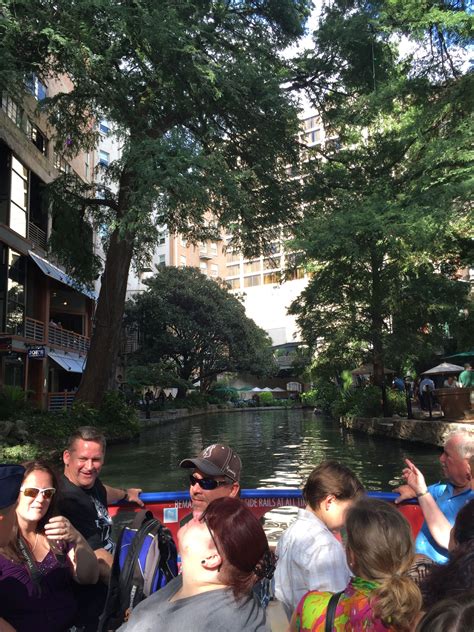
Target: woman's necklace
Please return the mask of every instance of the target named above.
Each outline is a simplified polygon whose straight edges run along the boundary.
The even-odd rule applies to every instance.
[[[34,544],[31,550],[33,553],[35,549],[38,541],[39,532],[36,532],[36,536]]]
[[[35,545],[31,546],[30,542],[23,537],[26,541],[32,553],[34,552],[38,542],[39,532],[36,532],[36,536],[35,539],[34,544]]]

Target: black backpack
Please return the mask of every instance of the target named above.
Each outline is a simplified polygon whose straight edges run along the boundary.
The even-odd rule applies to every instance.
[[[139,511],[131,526],[124,527],[119,536],[114,556],[105,606],[99,622],[98,632],[107,632],[116,630],[129,616],[134,607],[144,599],[164,586],[178,574],[177,557],[177,549],[170,531],[159,520],[155,519],[150,511]]]

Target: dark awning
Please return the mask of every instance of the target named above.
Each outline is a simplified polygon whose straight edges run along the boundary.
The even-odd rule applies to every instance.
[[[85,367],[86,359],[85,357],[77,356],[69,354],[59,352],[55,351],[49,351],[47,355],[65,370],[69,372],[82,373]]]
[[[97,300],[97,295],[93,292],[87,289],[85,286],[78,282],[68,275],[62,270],[45,259],[30,251],[29,250],[29,255],[45,275],[68,286],[94,300]]]

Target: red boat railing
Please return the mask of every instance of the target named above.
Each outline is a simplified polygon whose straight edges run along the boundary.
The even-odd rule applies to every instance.
[[[169,528],[175,538],[181,522],[192,511],[192,507],[188,490],[180,492],[162,492],[142,493],[140,497],[150,512]],[[284,507],[305,507],[301,489],[287,488],[267,488],[265,489],[242,489],[240,495],[242,500],[259,519],[271,510]],[[416,501],[410,501],[397,506],[409,521],[415,537],[420,529],[423,521],[423,516],[420,508]],[[137,505],[122,502],[109,507],[110,514],[114,516],[121,513],[135,512],[139,509]],[[398,494],[389,492],[371,492],[367,495],[393,503]]]

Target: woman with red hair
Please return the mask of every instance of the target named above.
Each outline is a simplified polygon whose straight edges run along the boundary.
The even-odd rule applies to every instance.
[[[254,585],[264,577],[271,578],[274,570],[274,557],[270,551],[264,531],[258,520],[239,499],[227,497],[214,500],[199,518],[195,518],[182,527],[178,533],[178,540],[182,563],[182,574],[173,580],[166,586],[139,604],[133,611],[129,621],[120,628],[121,632],[145,632],[155,630],[165,630],[169,632],[223,630],[227,632],[269,632],[265,617],[265,612],[252,593]]]

